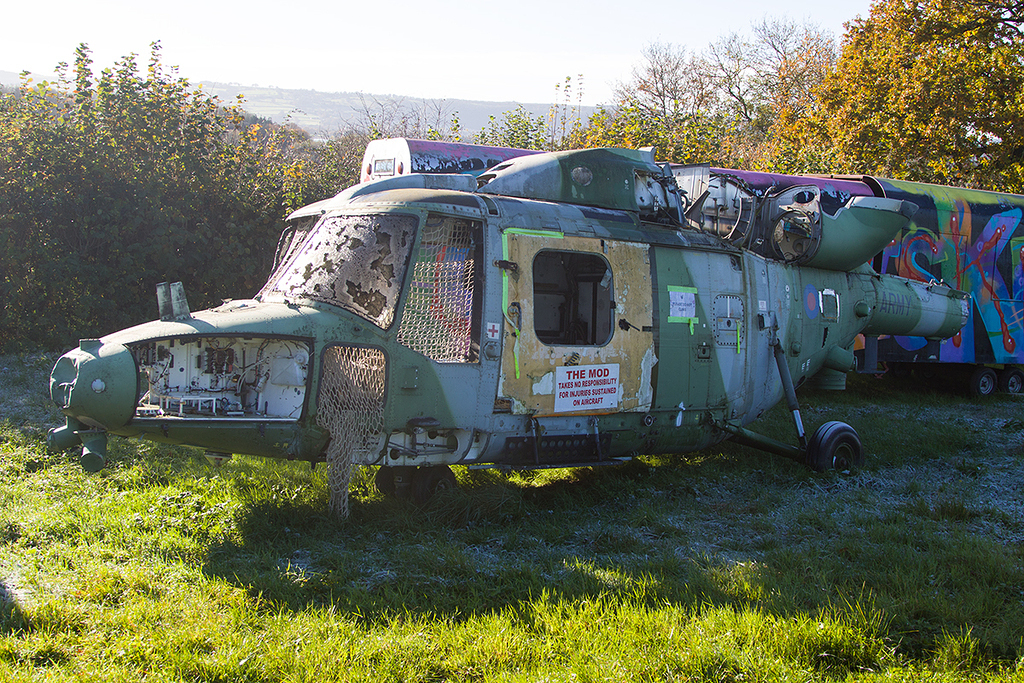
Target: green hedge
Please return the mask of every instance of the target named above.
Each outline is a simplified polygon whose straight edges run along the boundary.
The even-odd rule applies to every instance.
[[[315,145],[298,129],[251,122],[239,106],[226,106],[161,66],[158,44],[154,44],[149,65],[142,74],[133,54],[94,77],[88,47],[79,46],[70,76],[65,65],[57,84],[24,80],[20,89],[0,95],[0,296],[2,300],[0,351],[69,348],[80,338],[94,337],[156,317],[155,283],[182,280],[194,310],[228,298],[252,296],[267,276],[285,215],[300,205],[328,196],[351,181],[355,165],[331,144]]]

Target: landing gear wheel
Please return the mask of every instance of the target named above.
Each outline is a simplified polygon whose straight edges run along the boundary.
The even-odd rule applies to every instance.
[[[990,396],[997,390],[997,380],[995,372],[992,369],[984,367],[979,367],[974,371],[969,380],[968,385],[968,389],[971,396],[977,397]]]
[[[395,475],[393,467],[381,466],[377,470],[374,476],[374,484],[377,491],[386,497],[396,497]]]
[[[842,471],[856,469],[864,465],[864,456],[861,442],[855,430],[847,424],[839,421],[830,421],[819,427],[815,432],[807,448],[807,464],[817,471],[837,470]]]
[[[1024,373],[1015,368],[1007,368],[999,373],[998,381],[999,391],[1013,395],[1021,394],[1024,390]]]
[[[435,494],[444,490],[449,490],[457,488],[456,478],[447,465],[423,467],[417,469],[413,477],[412,490],[412,497],[414,502],[419,505],[423,505]]]

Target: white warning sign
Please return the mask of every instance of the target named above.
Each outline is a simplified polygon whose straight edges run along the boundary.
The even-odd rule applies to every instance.
[[[555,412],[566,412],[586,410],[613,410],[618,408],[620,400],[619,364],[607,364],[605,365],[563,366],[556,368]]]

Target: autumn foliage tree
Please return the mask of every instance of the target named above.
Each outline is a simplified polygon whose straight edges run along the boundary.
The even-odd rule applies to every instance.
[[[866,172],[899,178],[1017,192],[1024,192],[1024,4],[1020,0],[879,0],[868,18],[854,22],[849,28],[838,64],[820,93],[820,108],[815,118],[826,143],[834,149],[839,170]]]
[[[718,165],[788,173],[857,173],[1024,193],[1024,11],[1023,0],[881,0],[873,5],[869,16],[850,22],[838,56],[832,37],[814,26],[767,18],[753,24],[751,35],[730,34],[694,56],[668,45],[650,45],[629,82],[620,85],[613,104],[598,111],[577,139],[580,146],[656,146],[660,158],[678,162],[703,161]]]
[[[656,43],[647,47],[638,66],[633,69],[631,80],[617,86],[614,105],[600,110],[578,139],[585,146],[613,145],[635,147],[655,145],[659,158],[684,163],[706,162],[759,169],[772,156],[773,132],[779,121],[804,115],[814,97],[813,93],[835,62],[834,39],[820,29],[779,19],[755,21],[751,37],[733,33],[710,45],[704,52],[692,55],[672,45]]]

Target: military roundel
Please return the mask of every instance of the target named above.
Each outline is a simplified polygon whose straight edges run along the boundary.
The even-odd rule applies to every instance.
[[[814,285],[807,285],[804,291],[804,305],[809,319],[816,319],[819,314],[819,298],[818,291]]]

